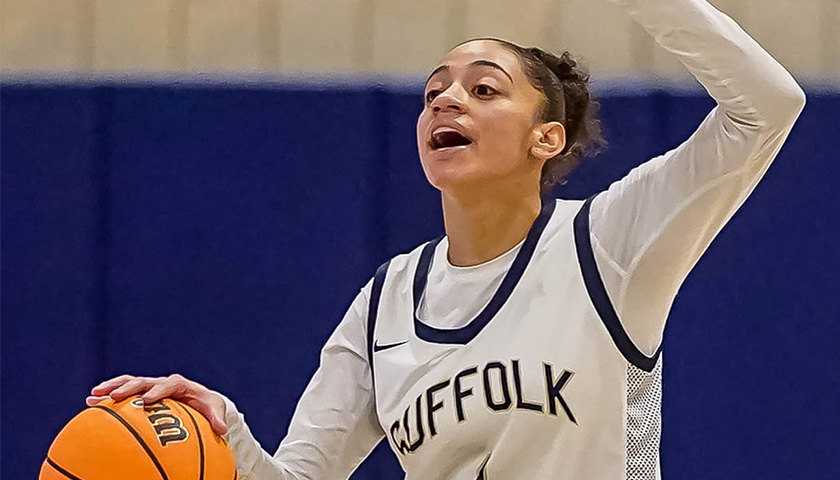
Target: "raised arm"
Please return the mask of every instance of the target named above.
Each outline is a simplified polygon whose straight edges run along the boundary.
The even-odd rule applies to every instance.
[[[658,348],[669,310],[680,285],[714,238],[750,194],[777,154],[804,105],[805,96],[791,75],[733,21],[704,0],[609,0],[620,6],[662,46],[680,60],[718,103],[693,135],[679,147],[636,168],[593,200],[590,213],[592,247],[608,294],[629,337],[641,352],[650,355]]]
[[[359,294],[341,322],[322,349],[320,365],[300,399],[286,435],[273,457],[261,448],[231,400],[225,397],[226,410],[225,421],[228,426],[226,437],[234,453],[240,478],[246,480],[346,479],[384,436],[376,417],[366,345],[366,324],[369,284]]]

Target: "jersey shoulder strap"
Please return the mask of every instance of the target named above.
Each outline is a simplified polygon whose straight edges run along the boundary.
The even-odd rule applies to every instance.
[[[575,245],[579,263],[585,286],[591,301],[616,346],[628,362],[647,372],[651,372],[655,366],[661,351],[661,347],[650,357],[641,352],[633,343],[623,327],[621,322],[609,297],[598,269],[591,243],[590,234],[590,222],[589,218],[590,208],[596,195],[587,198],[574,219],[574,231]]]
[[[378,268],[374,277],[368,306],[367,325],[367,348],[368,360],[370,365],[372,379],[373,377],[373,353],[374,331],[378,310],[380,297],[390,262],[390,259]]]

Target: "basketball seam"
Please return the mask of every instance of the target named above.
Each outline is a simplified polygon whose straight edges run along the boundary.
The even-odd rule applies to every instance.
[[[199,445],[200,459],[200,471],[199,480],[204,480],[205,474],[205,451],[202,436],[198,425],[194,417],[188,409],[183,407],[177,403],[175,403],[176,406],[184,411],[188,415],[191,420],[196,432]]]
[[[150,448],[139,434],[130,423],[129,423],[116,412],[107,407],[96,405],[90,408],[97,408],[106,412],[118,420],[135,438],[153,462],[158,470],[163,480],[169,480],[163,467]]]
[[[72,480],[83,480],[83,479],[72,474],[70,472],[63,468],[50,458],[47,456],[46,460],[48,464],[56,470],[61,474]]]

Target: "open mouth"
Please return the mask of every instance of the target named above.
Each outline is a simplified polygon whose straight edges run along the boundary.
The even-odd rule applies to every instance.
[[[440,129],[431,135],[432,136],[429,145],[433,150],[438,150],[446,148],[469,145],[473,142],[458,131],[447,129],[446,130]]]

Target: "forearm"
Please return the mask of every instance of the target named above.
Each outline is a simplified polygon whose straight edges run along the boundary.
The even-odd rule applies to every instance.
[[[346,479],[384,436],[375,414],[375,404],[371,373],[367,358],[366,323],[369,283],[356,298],[344,318],[327,341],[321,353],[320,364],[299,400],[286,435],[273,456],[261,448],[233,403],[226,398],[226,420],[229,430],[226,436],[237,462],[237,469],[244,480],[294,480],[327,478]]]
[[[789,124],[796,118],[804,103],[804,94],[791,75],[729,17],[719,11],[705,0],[609,0],[625,9],[632,18],[653,37],[656,42],[682,62],[731,118],[753,125]]]
[[[295,480],[286,467],[276,460],[262,448],[251,432],[244,420],[244,416],[240,413],[233,402],[223,394],[226,408],[225,420],[228,430],[224,436],[234,456],[240,480]]]

